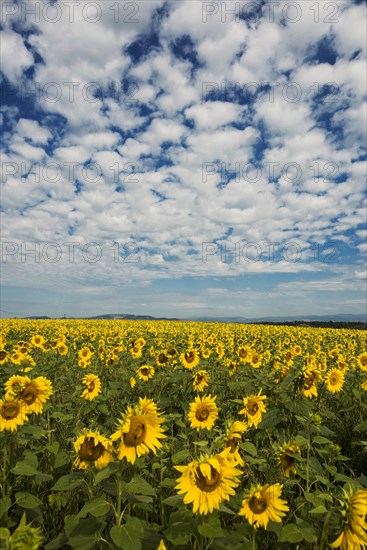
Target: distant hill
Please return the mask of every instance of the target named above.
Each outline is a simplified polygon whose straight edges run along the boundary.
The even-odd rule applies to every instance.
[[[208,316],[202,316],[179,319],[179,318],[158,317],[142,314],[135,314],[116,313],[112,314],[104,314],[88,317],[75,317],[75,319],[97,320],[156,320],[179,321],[210,322],[246,324],[267,324],[288,325],[303,326],[301,325],[318,326],[326,326],[360,328],[367,328],[367,315],[359,314],[310,315],[284,316],[251,317],[235,316],[222,317]],[[37,320],[53,319],[47,316],[32,316],[25,318]],[[65,317],[65,319],[74,319],[73,317]]]

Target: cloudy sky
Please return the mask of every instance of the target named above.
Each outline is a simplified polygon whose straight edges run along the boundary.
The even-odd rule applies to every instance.
[[[111,1],[29,0],[1,2],[1,108],[0,112],[2,156],[2,316],[24,315],[77,316],[105,313],[140,313],[181,317],[293,315],[361,313],[365,310],[366,244],[366,68],[366,8],[363,1],[265,1],[247,2],[179,0]]]

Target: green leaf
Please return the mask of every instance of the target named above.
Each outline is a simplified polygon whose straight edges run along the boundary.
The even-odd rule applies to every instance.
[[[56,550],[65,548],[67,542],[67,538],[64,533],[60,533],[57,537],[45,545],[44,549],[47,550]]]
[[[327,511],[326,507],[322,504],[319,505],[314,508],[315,509],[310,510],[310,513],[315,514],[322,514],[327,512]]]
[[[332,441],[322,436],[317,435],[313,437],[313,442],[319,444],[332,444]]]
[[[204,519],[202,523],[198,525],[198,530],[200,534],[208,538],[222,538],[226,536],[226,535],[221,526],[219,518],[214,516],[210,516],[206,519]]]
[[[125,524],[121,526],[113,526],[110,532],[111,539],[117,547],[126,550],[141,550],[142,546],[141,542],[143,538],[144,534],[144,525],[139,519],[134,517],[128,516]]]
[[[47,433],[41,426],[37,426],[29,424],[25,424],[27,425],[22,426],[19,432],[22,435],[27,435],[31,436],[32,439],[39,439],[47,435]]]
[[[175,522],[170,525],[165,529],[164,533],[168,540],[174,545],[181,545],[188,544],[191,539],[193,534],[192,529],[192,524],[185,522]]]
[[[299,447],[306,445],[308,442],[308,440],[304,437],[300,435],[297,435],[295,438],[295,442]]]
[[[0,501],[0,518],[4,516],[12,505],[11,499],[8,497],[2,497]]]
[[[94,481],[95,484],[99,484],[101,482],[105,479],[109,477],[113,474],[117,472],[119,466],[118,462],[113,462],[109,464],[108,465],[108,466],[98,471],[95,476]]]
[[[185,461],[191,454],[187,449],[185,449],[176,453],[172,456],[172,460],[173,464],[178,464],[181,462]]]
[[[85,504],[75,518],[82,518],[86,517],[88,513],[95,517],[99,517],[104,515],[111,509],[111,505],[105,499],[104,495],[95,498],[91,500]]]
[[[183,495],[173,495],[169,497],[168,497],[161,502],[164,504],[174,507],[179,506],[183,501]]]
[[[80,474],[75,472],[64,476],[60,477],[52,488],[53,491],[70,491],[76,488],[81,486],[83,483],[83,478]]]
[[[134,494],[150,496],[156,496],[156,492],[154,488],[145,480],[139,476],[133,476],[130,482],[126,484],[125,489],[128,493]]]
[[[172,488],[170,487],[175,487],[177,483],[176,479],[170,478],[165,478],[159,483],[159,487],[167,487]]]
[[[54,466],[55,469],[60,467],[70,462],[70,454],[65,452],[66,451],[62,451],[58,452],[55,459]]]
[[[257,450],[254,444],[248,441],[245,442],[240,444],[240,448],[245,452],[254,457],[258,456],[257,455]]]
[[[288,524],[284,526],[283,527],[280,533],[279,538],[279,542],[295,542],[293,543],[299,542],[303,540],[303,536],[300,530],[297,525],[293,523],[294,524]]]
[[[39,498],[34,495],[33,495],[28,492],[17,492],[15,495],[16,502],[20,507],[28,509],[36,508],[38,506],[42,504],[42,502]]]
[[[10,537],[10,533],[9,529],[5,528],[0,528],[0,548],[2,548],[6,549],[8,546],[8,540]]]
[[[32,476],[38,473],[37,466],[38,468],[38,460],[36,455],[30,451],[26,450],[24,453],[24,458],[16,463],[15,467],[10,470],[13,474],[17,475]]]

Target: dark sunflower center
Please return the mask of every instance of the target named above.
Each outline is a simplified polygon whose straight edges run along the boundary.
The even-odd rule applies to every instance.
[[[130,426],[129,432],[124,435],[124,443],[128,446],[135,447],[144,442],[146,435],[146,427],[141,419],[136,418],[131,421]]]
[[[232,454],[233,453],[238,449],[238,439],[236,438],[231,438],[227,440],[226,445],[227,448],[230,448]]]
[[[258,404],[255,402],[249,404],[248,409],[249,414],[253,415],[256,414],[259,408]]]
[[[294,457],[292,457],[286,454],[282,454],[281,459],[281,464],[284,469],[287,469],[291,467],[295,462],[295,461]]]
[[[195,415],[197,420],[201,422],[206,421],[208,418],[210,414],[210,412],[208,408],[206,407],[199,407],[197,410]]]
[[[1,416],[6,420],[10,420],[17,417],[19,413],[20,409],[20,407],[19,403],[4,403],[1,410]]]
[[[95,388],[95,381],[92,381],[92,382],[88,384],[88,392],[93,392]]]
[[[285,355],[285,360],[288,361],[291,359],[291,355],[288,351]]]
[[[363,366],[367,366],[367,355],[366,357],[362,357],[360,360]]]
[[[2,350],[1,352],[0,350],[0,360],[3,360],[6,356],[6,352]]]
[[[203,381],[204,377],[202,374],[197,374],[196,377],[196,383],[201,383]]]
[[[260,514],[264,512],[267,508],[267,500],[264,498],[258,498],[254,496],[252,497],[251,497],[248,504],[251,511],[255,514]]]
[[[314,379],[312,378],[307,378],[304,382],[304,387],[305,389],[309,389],[313,386],[314,382]]]
[[[30,385],[28,385],[20,392],[19,397],[20,399],[24,401],[29,405],[33,404],[34,403],[36,399],[38,394],[37,390],[34,386]]]
[[[104,447],[100,442],[95,446],[93,438],[86,438],[82,444],[78,454],[81,460],[88,461],[95,461],[99,459],[102,455],[104,451]]]
[[[168,353],[168,355],[172,356],[176,355],[176,350],[174,348],[170,348],[172,349],[169,349],[167,353]]]
[[[203,475],[199,467],[195,470],[195,480],[196,484],[200,490],[208,493],[212,492],[216,490],[220,483],[221,477],[220,473],[214,468],[210,464],[211,474],[211,479],[209,479]]]
[[[186,362],[191,363],[195,360],[195,353],[191,351],[185,353],[185,358]]]
[[[252,359],[253,363],[257,363],[259,360],[260,359],[256,356],[252,356],[254,357]]]
[[[167,362],[167,357],[164,353],[160,353],[158,357],[158,359],[160,363],[164,363]]]
[[[241,358],[245,358],[247,355],[247,350],[243,349],[240,349],[239,354],[239,355]]]
[[[144,376],[148,376],[150,373],[150,369],[146,367],[142,367],[144,368],[141,368],[141,374]]]

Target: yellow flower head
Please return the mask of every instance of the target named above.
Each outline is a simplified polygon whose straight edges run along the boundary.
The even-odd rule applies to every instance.
[[[229,448],[231,458],[242,467],[245,463],[239,453],[239,445],[241,441],[243,433],[248,429],[248,425],[243,422],[235,420],[227,422],[225,433],[223,441],[223,448]]]
[[[8,392],[8,395],[16,397],[20,401],[24,402],[27,414],[32,412],[38,414],[43,411],[43,406],[48,400],[53,393],[51,381],[46,378],[41,376],[31,380],[28,376],[23,376],[21,381],[19,379],[15,380],[15,377],[11,377],[6,384],[6,388]]]
[[[245,517],[250,524],[254,526],[254,528],[263,527],[266,529],[269,521],[277,522],[281,522],[283,517],[289,509],[287,501],[280,498],[282,489],[283,486],[278,483],[271,486],[267,484],[263,486],[257,485],[252,487],[245,496],[245,498],[242,502],[242,506],[238,514]]]
[[[142,365],[136,372],[137,375],[140,380],[147,382],[154,376],[155,372],[155,370],[153,366],[149,365]]]
[[[82,391],[81,397],[87,400],[92,400],[96,397],[101,393],[101,382],[98,376],[90,373],[84,376],[82,383],[86,386],[86,389]]]
[[[126,412],[119,424],[119,428],[111,437],[111,441],[118,441],[118,457],[120,461],[125,457],[127,461],[133,464],[137,458],[149,453],[151,451],[156,455],[156,450],[162,446],[159,440],[166,437],[161,426],[164,420],[161,417],[157,407],[153,401],[146,398],[139,398],[139,404],[133,408],[128,407]]]
[[[207,371],[205,370],[199,370],[192,376],[192,380],[193,388],[195,392],[200,392],[204,390],[204,389],[208,384],[210,377]]]
[[[288,478],[291,472],[296,473],[296,457],[293,455],[300,455],[301,453],[300,447],[294,443],[288,443],[283,445],[279,451],[278,460],[283,472],[284,477]]]
[[[341,548],[341,550],[364,550],[367,546],[367,524],[365,520],[367,513],[367,490],[357,490],[354,494],[351,489],[349,492],[345,492],[340,512],[341,526],[341,531],[336,540],[329,544],[331,548]]]
[[[184,367],[190,370],[196,367],[199,363],[199,354],[197,350],[195,349],[191,349],[189,350],[181,353],[179,357],[181,362]]]
[[[345,380],[345,376],[343,371],[337,368],[333,368],[328,371],[325,378],[325,383],[328,391],[332,393],[337,393],[341,391],[343,387]]]
[[[198,431],[202,429],[207,429],[209,430],[213,427],[218,415],[219,410],[215,402],[216,396],[212,397],[211,395],[205,396],[201,397],[195,397],[195,401],[190,404],[190,409],[188,415],[188,419],[190,423],[190,427],[195,429]]]
[[[112,443],[106,437],[85,428],[82,435],[78,437],[74,444],[74,448],[77,455],[74,462],[75,466],[80,469],[86,469],[93,464],[97,469],[101,469],[107,466],[113,459],[112,453],[113,449]]]
[[[202,515],[212,513],[214,509],[219,509],[221,503],[229,499],[231,495],[235,495],[235,488],[239,483],[238,477],[242,472],[236,468],[236,465],[230,457],[230,450],[227,449],[218,454],[210,456],[203,456],[198,460],[191,461],[187,466],[174,466],[182,475],[177,480],[176,490],[180,494],[184,494],[184,504],[193,504],[193,512]]]
[[[262,419],[262,413],[266,412],[266,405],[263,401],[268,398],[264,395],[261,395],[261,389],[258,395],[251,395],[248,397],[243,398],[244,408],[238,414],[243,414],[247,417],[247,421],[249,426],[255,426],[255,429],[259,425]]]
[[[13,431],[17,430],[18,426],[20,426],[27,422],[28,420],[26,408],[25,403],[21,401],[14,401],[11,396],[6,396],[5,400],[0,400],[0,431],[8,430]]]

